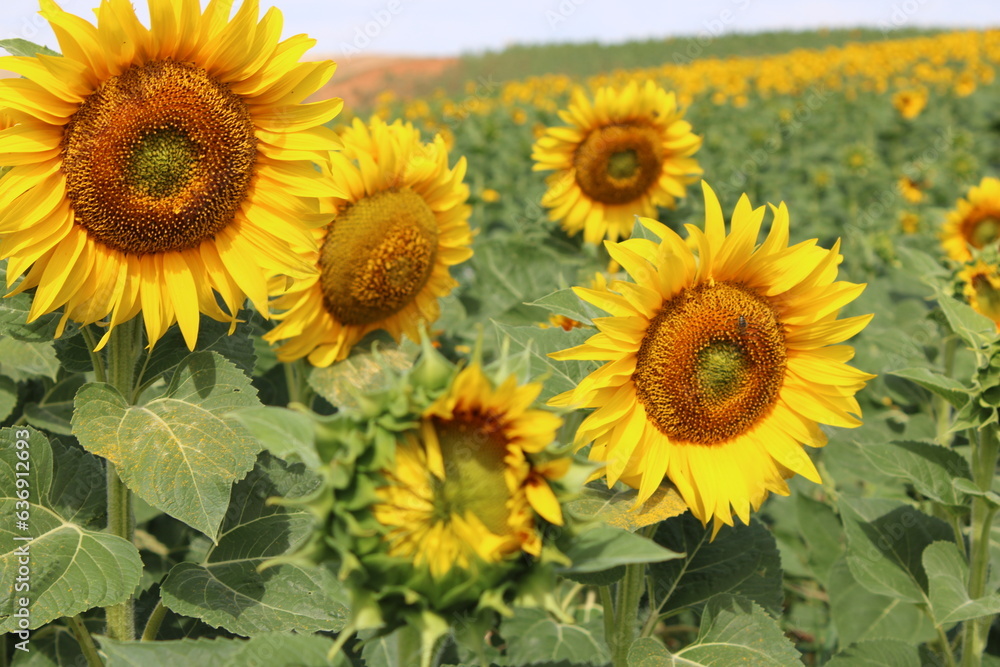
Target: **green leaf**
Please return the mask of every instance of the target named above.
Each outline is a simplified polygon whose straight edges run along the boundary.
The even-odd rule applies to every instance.
[[[860,642],[852,645],[837,655],[827,663],[827,667],[922,667],[919,652],[916,647],[897,640],[882,639]]]
[[[635,640],[629,649],[627,657],[628,667],[661,667],[675,664],[668,651],[661,642],[650,637],[644,637]]]
[[[665,548],[648,539],[619,528],[599,524],[574,537],[568,548],[564,550],[566,556],[572,561],[573,565],[560,572],[564,577],[577,573],[589,573],[600,572],[617,566],[638,563],[652,563],[681,557],[682,555]]]
[[[682,559],[651,565],[649,574],[655,581],[655,596],[658,601],[667,599],[660,613],[666,616],[689,607],[698,608],[718,593],[730,593],[749,598],[776,616],[780,616],[783,599],[781,561],[774,538],[764,526],[754,519],[749,526],[724,527],[714,541],[710,541],[711,530],[704,527],[692,515],[683,515],[660,524],[655,537],[657,542],[670,549],[684,554]]]
[[[76,667],[88,664],[75,637],[68,628],[58,625],[49,625],[43,637],[31,636],[26,646],[28,652],[15,649],[11,667]],[[8,646],[21,641],[16,634],[8,638]]]
[[[561,289],[525,305],[536,306],[545,309],[553,313],[564,316],[588,326],[593,326],[593,317],[601,317],[607,314],[579,298],[572,289]]]
[[[952,530],[944,521],[929,516],[901,502],[882,499],[867,499],[842,497],[839,503],[848,541],[847,561],[852,573],[859,583],[873,593],[895,597],[912,602],[926,602],[927,577],[920,559],[924,549],[935,540],[951,540]]]
[[[926,368],[917,367],[890,371],[887,373],[907,379],[944,398],[954,407],[960,408],[969,400],[970,390],[961,383],[954,379],[934,372]]]
[[[310,386],[320,395],[333,405],[342,408],[355,409],[359,407],[358,395],[376,392],[387,389],[400,372],[410,368],[413,364],[412,360],[407,354],[396,348],[376,348],[369,351],[358,352],[339,362],[323,368],[313,368],[308,379]]]
[[[61,56],[58,52],[41,45],[36,44],[27,40],[19,38],[0,40],[0,48],[2,48],[12,55],[17,56],[33,57],[40,53],[41,54],[53,56]]]
[[[48,432],[63,435],[72,435],[71,424],[75,394],[86,382],[85,377],[79,373],[67,377],[59,382],[37,403],[27,403],[24,407],[24,416],[28,423],[35,427]]]
[[[349,614],[341,585],[330,571],[321,567],[302,567],[287,562],[257,571],[262,562],[293,552],[314,530],[314,518],[305,510],[267,503],[271,497],[294,498],[308,494],[316,488],[320,480],[300,464],[290,466],[264,453],[254,470],[233,489],[233,499],[226,513],[218,544],[210,549],[201,564],[186,562],[173,566],[160,591],[165,605],[176,613],[201,619],[214,627],[220,627],[239,635],[252,636],[271,631],[295,630],[300,632],[339,631],[345,626]]]
[[[554,619],[543,609],[527,608],[517,608],[513,617],[504,620],[500,627],[500,633],[507,641],[507,660],[509,664],[518,665],[534,664],[543,660],[556,662],[564,660],[576,665],[605,665],[611,660],[604,637],[603,616],[598,610],[592,611],[586,621],[581,616],[576,624],[566,624]]]
[[[292,463],[300,461],[313,471],[320,468],[321,462],[315,446],[315,426],[313,420],[305,414],[284,408],[272,406],[261,406],[233,411],[228,415],[243,424],[253,436],[257,438],[271,454]]]
[[[55,335],[59,322],[62,318],[62,312],[49,313],[39,317],[31,323],[27,322],[33,298],[32,293],[22,292],[13,296],[5,298],[0,298],[0,334],[12,337],[24,342],[35,343],[51,341]],[[7,260],[0,261],[0,284],[6,285],[6,276]],[[76,323],[67,323],[63,336],[72,336],[76,330]],[[24,40],[0,40],[0,47],[6,42],[24,42]]]
[[[12,413],[18,402],[18,385],[12,379],[5,376],[0,376],[0,422],[6,420]]]
[[[635,507],[637,490],[616,491],[602,487],[597,488],[589,487],[584,488],[579,497],[567,503],[566,509],[579,515],[601,519],[609,525],[633,532],[642,527],[663,521],[684,513],[689,508],[673,486],[661,486],[640,507]]]
[[[495,322],[498,337],[508,336],[511,342],[510,350],[513,355],[525,350],[529,350],[530,365],[528,370],[530,377],[547,377],[539,400],[544,401],[559,393],[574,389],[581,380],[598,367],[598,363],[590,361],[558,361],[548,358],[547,354],[583,344],[590,336],[595,335],[595,330],[581,329],[574,329],[568,332],[560,328],[543,329],[531,326],[510,326]]]
[[[829,595],[831,615],[842,645],[848,645],[858,641],[873,639],[896,639],[913,645],[933,639],[936,635],[935,629],[927,615],[918,605],[900,600],[894,597],[874,594],[860,585],[851,573],[845,556],[837,561],[831,569],[827,590]]]
[[[982,348],[996,338],[996,325],[991,319],[977,312],[969,305],[942,293],[938,293],[937,299],[953,332],[974,349]]]
[[[52,340],[36,343],[22,341],[11,337],[0,337],[0,375],[4,375],[17,382],[38,377],[45,377],[55,380],[59,369],[59,363],[56,357]]]
[[[702,665],[723,666],[743,664],[759,667],[784,667],[801,664],[801,657],[793,645],[785,636],[778,622],[756,604],[748,599],[729,595],[718,595],[709,600],[705,607],[698,636],[695,642],[674,654],[674,665]]]
[[[246,375],[216,352],[197,352],[188,356],[176,369],[164,395],[141,406],[129,406],[117,390],[110,385],[98,383],[85,385],[77,394],[72,430],[86,450],[113,461],[125,485],[147,502],[215,539],[228,504],[231,484],[240,479],[253,467],[260,445],[241,424],[226,415],[234,409],[259,405],[255,391]]]
[[[798,531],[806,545],[809,567],[822,584],[828,584],[832,566],[843,554],[845,549],[843,528],[835,512],[829,505],[811,498],[801,493],[794,493]]]
[[[82,335],[64,336],[54,341],[55,354],[63,369],[70,373],[86,373],[94,370],[93,363],[86,338]],[[97,354],[104,356],[103,350]]]
[[[992,593],[975,600],[971,599],[968,593],[968,564],[954,543],[946,542],[935,542],[925,549],[922,559],[929,581],[929,595],[934,617],[940,625],[963,621],[1000,613],[1000,594]]]
[[[236,330],[230,335],[230,323],[216,321],[202,314],[199,324],[198,336],[195,350],[202,352],[214,351],[232,363],[248,377],[252,375],[255,364],[255,355],[253,342],[249,338],[250,327],[245,324],[238,324]],[[161,375],[170,375],[190,354],[179,327],[171,327],[156,344],[145,364],[142,381],[146,382]],[[246,317],[246,311],[242,311],[241,316]]]
[[[932,443],[916,441],[898,441],[885,444],[870,444],[860,446],[861,450],[875,468],[889,475],[906,480],[922,495],[945,505],[960,506],[965,505],[965,495],[955,487],[955,479],[971,479],[971,474],[967,460],[955,450]]]
[[[934,257],[922,251],[904,246],[900,245],[895,248],[903,262],[904,266],[908,269],[911,275],[918,276],[944,276],[949,274],[948,270]]]
[[[124,602],[139,583],[142,566],[138,551],[131,543],[117,536],[88,529],[72,519],[87,523],[95,510],[87,485],[92,482],[93,465],[98,465],[92,457],[82,466],[80,458],[66,457],[62,449],[57,447],[58,459],[44,435],[30,428],[0,429],[0,514],[7,519],[0,523],[0,579],[8,584],[0,588],[0,632],[12,632],[17,628],[22,598],[26,599],[31,628],[36,628],[63,616],[71,616],[95,607],[104,607]],[[25,512],[26,529],[15,524],[16,512]],[[28,590],[16,591],[17,584],[28,584]],[[26,468],[28,475],[21,477],[16,476]],[[29,542],[18,538],[32,537]],[[82,509],[70,509],[74,504]],[[18,457],[26,451],[26,458]]]
[[[122,642],[98,636],[101,650],[107,657],[106,667],[174,667],[178,665],[210,665],[214,667],[245,667],[249,665],[266,665],[270,667],[324,667],[329,664],[326,659],[327,652],[332,648],[333,640],[320,636],[268,633],[247,640],[237,639],[188,639],[167,641],[145,642],[138,641]]]

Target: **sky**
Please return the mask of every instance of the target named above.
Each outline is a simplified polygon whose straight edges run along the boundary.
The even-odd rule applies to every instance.
[[[1000,27],[1000,0],[700,0],[505,0],[498,2],[455,0],[261,0],[262,7],[277,6],[284,15],[284,36],[305,32],[319,41],[314,53],[348,59],[361,54],[395,54],[441,56],[500,49],[514,43],[538,43],[596,41],[607,43],[670,36],[713,36],[733,32],[756,32],[765,30],[868,26],[878,28],[929,26]],[[0,39],[18,37],[56,47],[54,36],[37,14],[38,0],[3,0],[0,15]],[[63,9],[90,18],[98,0],[60,0]],[[138,0],[140,16],[146,17],[145,0]]]

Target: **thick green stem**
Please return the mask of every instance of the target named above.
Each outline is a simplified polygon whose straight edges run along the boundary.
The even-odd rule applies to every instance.
[[[614,608],[612,600],[611,585],[607,586],[600,586],[598,589],[602,607],[603,607],[603,622],[605,634],[605,641],[609,648],[612,648],[615,636],[615,619]]]
[[[300,359],[293,362],[287,362],[283,364],[289,398],[289,404],[295,403],[299,403],[303,405],[307,408],[311,408],[315,394],[308,382],[308,378],[309,368],[304,360]]]
[[[996,510],[987,499],[976,495],[973,499],[971,526],[970,565],[968,592],[971,599],[976,600],[984,595],[989,567],[989,549],[992,521]],[[972,440],[973,480],[981,491],[990,491],[994,476],[1000,440],[998,440],[996,424],[991,424],[980,430],[980,437]],[[980,667],[987,636],[993,615],[982,618],[966,621],[963,631],[962,667]]]
[[[88,667],[103,667],[104,663],[100,657],[98,651],[91,635],[81,618],[77,616],[66,618],[68,626],[79,644],[81,650],[87,661]]]
[[[108,382],[117,389],[126,401],[132,402],[134,374],[137,359],[142,349],[141,318],[134,318],[112,330],[109,343],[108,362]],[[131,493],[119,477],[115,465],[107,460],[107,473],[108,532],[131,542],[134,534],[134,516]],[[113,639],[128,641],[135,640],[134,598],[130,598],[124,602],[106,609],[107,633]]]
[[[104,364],[101,354],[94,349],[97,347],[97,342],[89,326],[82,326],[81,331],[84,339],[94,368],[96,382],[107,382],[106,370]]]
[[[646,564],[627,564],[625,577],[619,585],[615,609],[615,620],[614,639],[612,649],[613,667],[628,667],[628,652],[635,637],[636,626],[638,617],[638,609],[644,587]]]
[[[142,641],[154,641],[157,635],[168,610],[163,604],[162,599],[159,599],[148,620],[142,635]]]

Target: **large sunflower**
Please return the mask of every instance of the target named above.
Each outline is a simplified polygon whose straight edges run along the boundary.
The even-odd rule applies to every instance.
[[[440,312],[437,298],[448,294],[458,283],[449,275],[449,267],[468,259],[472,255],[467,186],[463,183],[466,167],[464,157],[451,169],[443,139],[439,135],[429,144],[421,142],[419,131],[399,120],[389,125],[375,116],[368,127],[357,118],[343,133],[344,150],[331,153],[327,165],[338,187],[347,194],[331,201],[337,215],[329,226],[313,231],[320,250],[305,257],[320,270],[318,276],[299,282],[273,302],[281,322],[264,337],[272,342],[288,339],[277,352],[283,362],[307,356],[312,364],[323,367],[346,357],[353,345],[369,332],[384,328],[398,341],[403,334],[417,340],[419,322],[435,320]]]
[[[958,200],[955,208],[948,215],[941,233],[942,246],[951,258],[961,262],[968,262],[973,258],[971,249],[996,248],[1000,247],[1000,179],[985,177],[978,186],[971,187],[966,197]]]
[[[258,22],[258,1],[247,0],[229,21],[232,0],[212,1],[202,14],[198,0],[149,0],[151,28],[142,26],[128,0],[105,0],[97,11],[97,26],[61,10],[53,0],[41,0],[42,13],[56,34],[64,56],[0,57],[0,66],[25,78],[0,80],[0,108],[18,123],[0,133],[0,165],[13,166],[0,183],[0,257],[8,258],[8,285],[27,271],[16,291],[35,288],[30,319],[64,307],[59,334],[68,319],[90,324],[110,315],[108,330],[142,312],[151,345],[176,321],[189,347],[197,340],[199,313],[232,322],[246,296],[267,315],[267,275],[307,276],[314,271],[298,254],[314,244],[306,225],[320,224],[316,197],[339,194],[331,181],[316,173],[309,161],[319,151],[340,145],[335,135],[320,125],[334,118],[343,105],[339,99],[300,104],[334,74],[334,62],[298,63],[313,41],[302,34],[280,42],[281,14],[272,8]]]
[[[629,235],[636,215],[654,216],[657,206],[673,207],[677,198],[685,197],[685,186],[696,181],[702,172],[693,156],[703,141],[691,132],[691,126],[678,108],[675,96],[648,80],[643,86],[633,81],[621,89],[607,87],[599,89],[593,104],[580,89],[574,90],[569,108],[558,113],[570,127],[549,127],[533,148],[534,170],[558,170],[549,179],[549,188],[542,200],[552,220],[561,220],[564,228],[572,235],[583,229],[585,242],[598,244],[605,237],[613,241]]]
[[[528,408],[542,390],[539,383],[518,386],[513,375],[495,389],[477,363],[459,373],[447,391],[424,412],[419,433],[409,434],[397,449],[393,469],[385,473],[389,483],[377,491],[381,501],[372,508],[377,521],[388,528],[389,555],[411,558],[417,567],[427,566],[432,576],[441,577],[456,567],[472,570],[479,563],[494,563],[520,551],[539,556],[542,541],[536,525],[536,515],[561,526],[562,511],[547,479],[560,477],[569,467],[569,458],[540,463],[533,458],[554,440],[562,419],[546,411]]]
[[[704,523],[714,517],[716,531],[735,514],[745,522],[770,492],[788,494],[786,479],[797,473],[819,483],[818,473],[799,443],[820,447],[827,441],[817,422],[846,427],[859,426],[860,407],[853,396],[872,376],[845,365],[854,349],[838,344],[862,330],[872,317],[868,315],[837,320],[839,310],[862,292],[864,285],[835,281],[839,259],[839,242],[829,251],[817,246],[815,240],[789,246],[788,212],[783,203],[778,209],[765,242],[756,246],[764,209],[753,209],[744,195],[733,213],[731,234],[726,235],[721,207],[712,190],[705,184],[706,230],[686,225],[695,250],[676,233],[654,220],[641,221],[661,242],[642,239],[606,244],[609,251],[636,282],[612,281],[608,290],[574,289],[580,297],[612,314],[594,321],[600,332],[580,346],[550,355],[555,358],[608,361],[571,391],[552,399],[554,404],[598,408],[582,422],[576,437],[580,446],[592,441],[590,459],[607,463],[604,471],[609,487],[619,480],[639,490],[638,503],[647,500],[666,476],[677,487],[693,513]]]
[[[1000,273],[997,266],[989,264],[980,259],[974,264],[966,266],[959,274],[959,278],[964,282],[963,292],[970,305],[978,312],[993,320],[1000,332]]]

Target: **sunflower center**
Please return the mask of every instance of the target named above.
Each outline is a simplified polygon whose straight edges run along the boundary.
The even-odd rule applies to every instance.
[[[188,182],[190,173],[197,161],[197,145],[188,138],[186,134],[175,128],[169,127],[162,129],[154,130],[138,141],[130,163],[126,168],[126,181],[137,190],[156,198],[169,197],[178,193]]]
[[[662,152],[659,134],[652,126],[639,123],[625,123],[603,127],[592,131],[580,145],[574,157],[577,183],[583,192],[593,200],[612,205],[629,203],[643,196],[660,177],[662,162]]]
[[[651,321],[639,349],[633,381],[648,418],[671,440],[709,445],[722,443],[747,431],[770,413],[783,382],[786,360],[784,334],[777,313],[765,297],[743,283],[723,282],[687,288],[664,305]]]
[[[511,496],[505,477],[506,440],[487,419],[473,418],[462,420],[435,420],[442,456],[445,466],[445,480],[433,478],[436,518],[445,522],[453,515],[464,516],[471,512],[495,535],[505,535],[511,532],[507,503]]]
[[[256,153],[255,126],[245,101],[199,67],[165,59],[137,66],[107,80],[83,102],[66,127],[62,144],[68,196],[75,210],[75,220],[98,242],[125,253],[140,255],[189,249],[212,237],[232,222],[252,183]]]
[[[982,248],[996,242],[1000,234],[1000,220],[991,216],[987,216],[975,222],[972,228],[969,241],[975,248]]]
[[[360,200],[338,214],[331,226],[323,245],[320,258],[321,286],[326,307],[340,322],[349,325],[365,325],[377,322],[393,315],[412,303],[427,282],[433,268],[437,249],[437,222],[434,214],[422,197],[410,189],[378,193]]]

